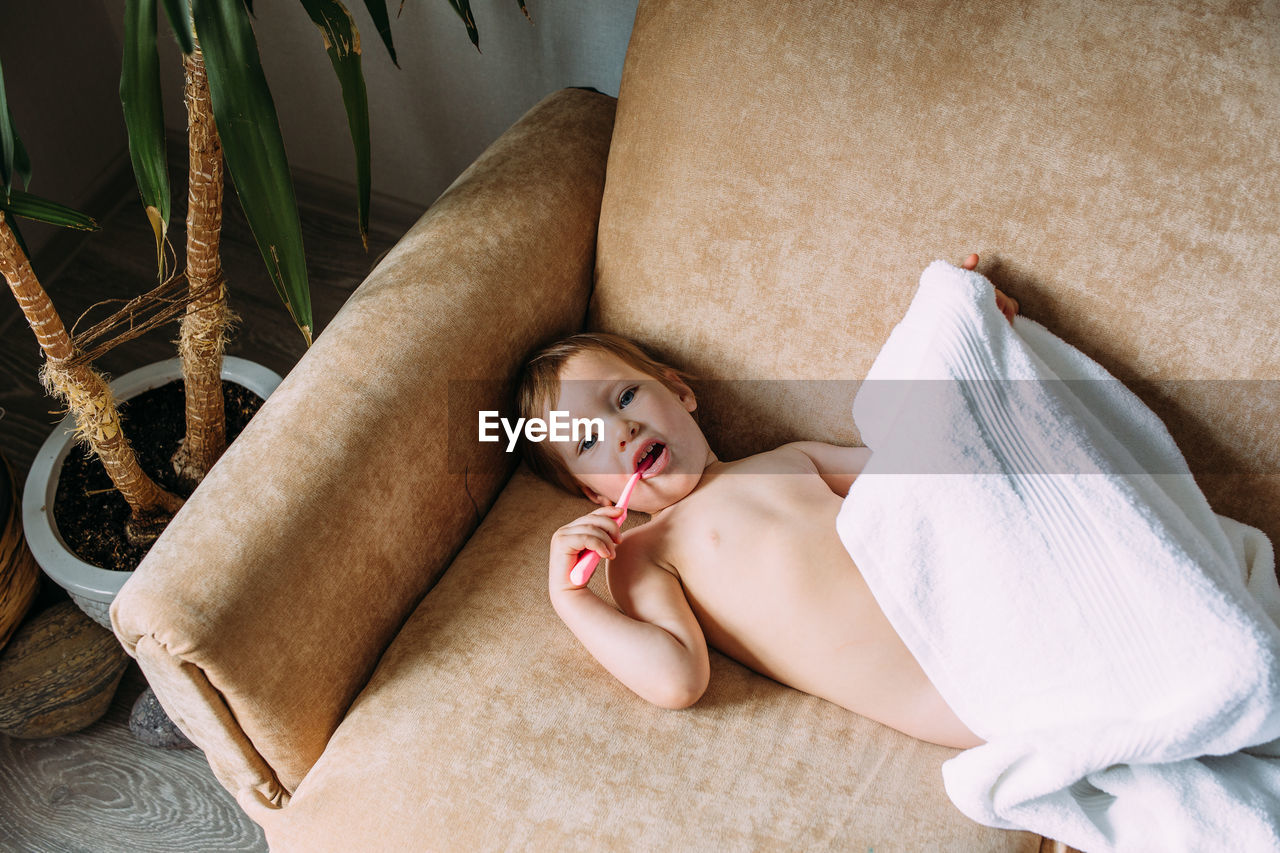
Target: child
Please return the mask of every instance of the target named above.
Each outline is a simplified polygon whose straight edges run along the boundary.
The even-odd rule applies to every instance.
[[[836,533],[836,516],[849,487],[869,459],[870,450],[803,440],[730,463],[718,460],[695,421],[696,399],[680,372],[657,363],[621,337],[578,334],[541,352],[527,363],[519,388],[520,416],[547,418],[549,411],[567,411],[572,418],[601,418],[604,432],[577,442],[524,443],[532,470],[603,507],[558,529],[550,545],[549,593],[556,612],[596,659],[634,693],[664,708],[686,708],[698,700],[709,682],[708,644],[757,672],[926,741],[961,749],[983,744],[952,712],[888,622]],[[580,551],[587,548],[608,559],[607,581],[620,612],[568,577]],[[650,522],[621,534],[614,505],[631,473],[644,468],[629,507],[652,515]],[[1018,304],[996,290],[997,305],[1012,322]],[[979,258],[971,254],[963,266],[973,270]]]

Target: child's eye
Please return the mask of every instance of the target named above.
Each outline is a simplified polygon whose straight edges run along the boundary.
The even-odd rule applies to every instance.
[[[638,386],[632,386],[623,391],[619,398],[618,403],[619,408],[624,408],[632,402],[638,390]],[[578,445],[578,452],[580,454],[590,449],[597,443],[598,439],[594,437],[589,436]]]

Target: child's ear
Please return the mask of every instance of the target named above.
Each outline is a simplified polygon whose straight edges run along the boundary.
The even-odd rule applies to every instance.
[[[594,503],[606,507],[613,506],[613,503],[607,498],[584,484],[579,483],[579,487],[585,496]]]
[[[663,371],[668,380],[675,386],[675,390],[680,401],[689,412],[693,412],[697,407],[696,397],[692,389],[677,376],[674,371],[668,368]]]

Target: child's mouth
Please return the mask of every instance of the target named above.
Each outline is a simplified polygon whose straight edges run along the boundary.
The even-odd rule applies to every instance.
[[[655,466],[663,456],[665,451],[665,445],[659,443],[655,443],[648,448],[645,453],[639,460],[637,464],[637,471],[641,472],[642,480],[646,475],[657,472],[653,470]]]

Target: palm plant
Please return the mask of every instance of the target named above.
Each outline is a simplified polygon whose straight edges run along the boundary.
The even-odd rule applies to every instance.
[[[218,250],[221,223],[222,163],[224,155],[243,209],[276,290],[309,346],[313,328],[300,222],[275,108],[261,67],[250,21],[251,0],[163,0],[164,9],[184,54],[190,158],[186,264],[189,306],[181,327],[179,347],[186,390],[186,435],[172,462],[181,479],[192,486],[200,480],[226,447],[220,360],[230,319]],[[159,277],[164,280],[169,201],[156,31],[156,0],[126,0],[125,46],[120,92],[130,138],[130,153],[139,189],[155,234]],[[362,71],[360,33],[341,0],[299,0],[320,33],[340,85],[355,155],[358,229],[366,249],[370,198],[370,137],[367,94]],[[393,63],[398,67],[385,0],[363,0]],[[478,50],[480,42],[469,0],[449,0]],[[516,0],[527,18],[525,0]]]
[[[3,70],[0,66],[0,274],[8,284],[37,339],[46,360],[40,376],[47,390],[64,401],[76,416],[79,434],[99,457],[114,484],[132,510],[126,533],[135,541],[149,541],[181,505],[181,499],[160,487],[142,470],[121,429],[119,415],[106,380],[96,371],[74,344],[62,320],[28,261],[26,247],[14,218],[19,216],[60,226],[91,230],[98,226],[89,216],[27,192],[31,177],[30,159],[15,129],[5,93]],[[23,183],[23,191],[14,186],[15,177]]]
[[[179,342],[186,392],[186,435],[173,460],[175,470],[190,486],[200,481],[225,448],[221,370],[222,354],[231,317],[219,254],[224,158],[271,280],[309,346],[312,335],[312,320],[300,222],[276,112],[259,60],[248,9],[242,3],[211,0],[164,0],[164,11],[183,51],[190,165],[186,244],[187,310],[182,322]],[[156,0],[126,0],[125,40],[120,93],[129,133],[130,153],[139,189],[155,235],[158,275],[166,278],[166,243],[170,206],[158,54]],[[337,0],[302,0],[303,8],[323,34],[325,46],[340,83],[356,155],[358,226],[366,248],[370,192],[370,151],[368,105],[361,64],[360,35],[347,9]],[[394,63],[395,57],[384,0],[365,0]]]
[[[309,346],[313,325],[299,214],[275,106],[263,72],[250,19],[252,0],[159,0],[183,53],[190,162],[185,264],[186,296],[179,345],[186,391],[186,436],[174,458],[174,468],[189,486],[199,482],[226,447],[221,372],[222,353],[231,319],[219,252],[224,161],[273,285]],[[86,355],[73,340],[31,267],[14,215],[74,228],[97,228],[90,217],[26,192],[31,166],[9,113],[0,72],[0,269],[36,335],[46,359],[41,381],[75,413],[78,431],[99,458],[132,511],[126,533],[134,543],[149,543],[183,502],[157,485],[142,471],[121,430],[119,416],[106,381],[90,364],[105,346]],[[155,236],[157,271],[162,286],[133,300],[124,314],[139,311],[170,295],[179,278],[168,270],[169,187],[157,38],[157,0],[127,0],[120,95],[128,131],[130,156],[142,201]],[[370,147],[368,104],[361,62],[360,33],[341,0],[299,0],[308,17],[317,26],[340,85],[356,160],[357,222],[366,250],[370,200]],[[392,61],[397,64],[385,0],[363,0]],[[448,0],[478,50],[478,33],[468,0]],[[23,182],[24,191],[12,186],[15,176]],[[526,16],[525,0],[515,0]]]

